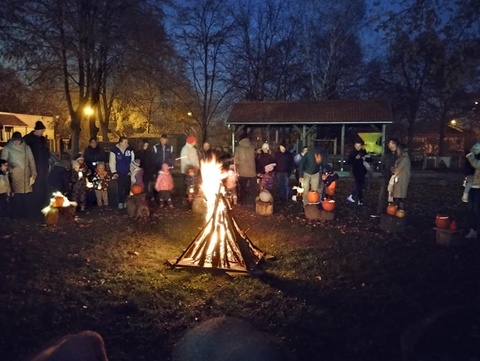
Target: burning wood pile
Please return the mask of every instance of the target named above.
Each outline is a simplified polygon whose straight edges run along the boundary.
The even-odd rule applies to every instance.
[[[173,267],[195,267],[213,269],[229,272],[248,273],[252,272],[263,257],[265,253],[256,247],[237,223],[232,213],[231,205],[225,196],[225,190],[222,183],[221,165],[214,159],[209,162],[202,162],[201,166],[202,180],[201,188],[205,197],[207,208],[206,217],[206,224],[179,258],[173,263]]]

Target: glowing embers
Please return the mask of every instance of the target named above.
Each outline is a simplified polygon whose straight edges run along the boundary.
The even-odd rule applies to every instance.
[[[252,272],[265,254],[253,244],[244,231],[238,225],[233,216],[231,207],[224,195],[224,189],[222,183],[223,176],[220,165],[214,160],[210,162],[201,164],[202,183],[201,188],[206,200],[207,207],[206,218],[207,223],[179,258],[172,265],[176,267],[196,267],[221,270],[229,272],[240,272],[245,273]]]

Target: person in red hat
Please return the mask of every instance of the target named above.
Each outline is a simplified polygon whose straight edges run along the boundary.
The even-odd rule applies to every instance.
[[[181,172],[185,175],[189,167],[193,167],[194,169],[198,169],[200,167],[198,153],[196,147],[196,137],[192,136],[188,136],[186,140],[186,145],[182,148],[180,156],[181,156]]]

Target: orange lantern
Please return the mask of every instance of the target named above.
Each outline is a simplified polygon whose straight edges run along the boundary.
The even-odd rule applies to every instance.
[[[307,198],[308,202],[312,204],[316,204],[318,203],[320,199],[320,195],[318,191],[314,190],[310,190],[307,194]]]
[[[331,212],[335,210],[335,200],[330,200],[325,199],[322,203],[322,208],[326,211],[327,211]]]
[[[143,185],[136,183],[134,184],[133,184],[131,188],[131,192],[135,195],[140,194],[143,192]]]
[[[437,215],[435,220],[435,224],[437,228],[442,229],[448,229],[450,225],[450,217],[445,215]]]
[[[64,201],[64,197],[62,196],[55,196],[54,198],[54,202],[53,206],[58,208],[63,207]]]
[[[387,214],[391,215],[392,216],[396,216],[396,213],[398,209],[398,205],[397,205],[393,203],[389,203],[387,207]]]
[[[324,189],[325,194],[330,195],[328,196],[333,196],[335,194],[336,186],[336,181],[333,181],[329,186]]]

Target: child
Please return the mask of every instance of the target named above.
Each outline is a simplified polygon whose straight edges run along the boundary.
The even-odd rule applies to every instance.
[[[272,163],[265,166],[265,172],[262,176],[260,182],[260,192],[266,190],[271,193],[273,188],[274,182],[274,175],[273,171],[275,166],[276,166],[276,163]]]
[[[326,165],[324,168],[321,178],[323,182],[323,194],[320,200],[325,199],[333,199],[333,194],[335,190],[334,188],[330,190],[331,189],[327,189],[340,177],[338,175],[333,169],[330,165]]]
[[[92,179],[93,189],[94,189],[97,201],[97,205],[102,208],[109,209],[108,194],[108,187],[112,177],[109,171],[107,171],[104,162],[98,162],[95,169],[95,172]]]
[[[158,174],[155,184],[155,189],[158,193],[159,208],[163,208],[166,202],[169,208],[174,208],[171,197],[172,190],[174,189],[174,184],[172,174],[171,176],[169,165],[163,162],[161,169]]]
[[[224,178],[224,183],[227,195],[227,197],[230,201],[232,203],[236,205],[237,203],[237,180],[238,178],[235,169],[235,168],[234,164],[230,165],[225,179]]]
[[[141,163],[140,159],[136,159],[131,163],[130,167],[131,181],[131,185],[138,184],[142,186],[142,189],[144,184],[143,181],[143,176],[144,172],[143,168],[140,167],[140,163]],[[130,196],[134,193],[130,192]]]
[[[12,194],[10,185],[8,167],[8,163],[5,159],[0,159],[0,217],[5,217],[10,216],[9,205],[9,201]]]
[[[83,156],[79,155],[72,163],[72,168],[71,181],[73,185],[72,190],[72,195],[74,199],[78,204],[81,211],[85,211],[86,207],[86,193],[87,189],[86,184],[86,178],[90,175],[90,171],[85,163]]]
[[[195,197],[198,193],[199,189],[199,179],[198,175],[197,175],[194,167],[189,167],[186,172],[185,180],[186,190],[186,200],[187,200],[190,208],[192,204]]]
[[[48,175],[47,181],[49,188],[50,196],[56,192],[60,192],[66,196],[69,190],[69,173],[65,165],[61,162],[55,162],[54,166],[51,169]]]

